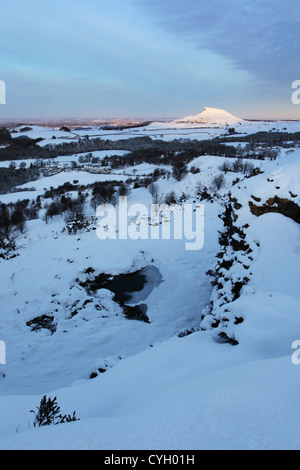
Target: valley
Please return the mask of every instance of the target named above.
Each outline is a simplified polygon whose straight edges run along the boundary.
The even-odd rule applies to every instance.
[[[0,136],[0,275],[1,291],[0,340],[6,344],[6,364],[0,365],[0,448],[119,449],[289,448],[298,447],[298,410],[299,370],[291,361],[293,343],[300,335],[300,298],[299,294],[300,256],[299,220],[300,208],[300,123],[296,121],[248,121],[216,108],[206,108],[199,114],[164,122],[119,123],[68,123],[64,126],[10,125]],[[195,215],[198,204],[204,207],[204,243],[201,249],[188,251],[185,237],[141,237],[141,223],[149,224],[152,205],[190,207]],[[118,237],[119,226],[115,226],[115,237],[104,239],[97,238],[97,206],[118,206],[121,197],[127,198],[128,204],[147,208],[144,220],[138,212],[127,215],[136,237]],[[63,412],[76,411],[79,421],[35,429],[30,414],[45,394],[57,398]],[[195,229],[193,219],[187,219],[183,234]],[[158,220],[158,228],[162,229],[163,220]]]

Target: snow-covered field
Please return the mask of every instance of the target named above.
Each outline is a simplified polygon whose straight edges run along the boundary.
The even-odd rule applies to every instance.
[[[228,172],[219,193],[202,201],[197,193],[199,186],[210,188],[227,158],[207,155],[196,158],[188,165],[188,172],[181,181],[161,176],[156,183],[160,201],[173,190],[178,199],[184,194],[185,203],[205,203],[205,243],[201,251],[186,251],[184,240],[99,240],[94,229],[70,235],[63,230],[65,223],[61,216],[56,216],[46,224],[42,217],[27,223],[27,230],[18,239],[18,256],[9,260],[0,260],[1,307],[0,338],[6,344],[6,365],[0,365],[0,449],[97,449],[112,450],[159,449],[163,450],[216,449],[300,449],[299,429],[300,411],[298,395],[300,384],[300,366],[292,362],[292,344],[300,338],[300,233],[298,224],[300,197],[300,149],[282,150],[277,160],[250,160],[262,173],[250,178],[241,173]],[[136,271],[149,266],[156,267],[162,278],[145,300],[149,323],[126,318],[110,291],[104,289],[89,293],[81,283],[89,278],[90,267],[98,274],[116,275]],[[109,174],[92,174],[82,170],[69,169],[21,186],[35,190],[1,195],[0,201],[5,203],[42,196],[45,190],[73,181],[86,185],[99,181],[124,181],[153,173],[155,165],[142,164],[136,167],[113,171]],[[90,136],[109,134],[111,140],[143,135],[170,140],[177,138],[203,139],[226,133],[224,125],[203,129],[203,123],[152,123],[149,127],[118,132],[93,130],[75,131]],[[249,250],[234,250],[229,246],[221,259],[230,263],[219,271],[218,283],[213,287],[207,271],[214,269],[220,249],[218,238],[223,226],[220,216],[229,200],[234,208],[234,225],[243,233]],[[75,412],[80,421],[34,429],[32,410],[37,408],[44,394],[56,398],[63,414]],[[251,134],[261,130],[300,131],[300,124],[295,122],[261,123],[241,121],[236,127],[240,133]],[[153,200],[148,188],[131,188],[128,198],[129,203],[144,204],[149,210]],[[49,129],[36,127],[24,134],[34,138],[41,137],[59,143],[66,133]],[[43,316],[50,317],[54,330],[43,328],[32,331],[32,320]],[[237,296],[232,296],[233,286],[246,278]],[[235,346],[225,341],[220,332],[237,342]],[[93,152],[102,159],[111,152]],[[78,162],[78,156],[57,158]],[[87,202],[86,211],[90,216],[95,215]]]
[[[79,140],[88,136],[89,139],[97,138],[108,139],[114,141],[132,138],[149,136],[153,139],[158,140],[171,141],[175,139],[187,139],[204,140],[221,136],[227,134],[228,128],[234,128],[238,134],[245,135],[262,131],[299,132],[299,121],[251,121],[238,118],[223,110],[212,108],[205,108],[199,115],[189,116],[169,122],[153,122],[149,125],[140,127],[125,129],[121,131],[117,130],[107,130],[95,125],[83,127],[79,130],[70,129],[70,132],[62,131],[57,128],[34,126],[30,126],[30,130],[22,131],[20,127],[16,127],[13,137],[27,136],[33,139],[43,138],[43,140],[37,144],[43,147],[49,145],[53,147],[62,143],[66,143]]]

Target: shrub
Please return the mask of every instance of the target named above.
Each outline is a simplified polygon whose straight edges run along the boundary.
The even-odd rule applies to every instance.
[[[9,168],[0,168],[0,181],[1,193],[3,194],[11,192],[12,189],[29,182],[34,181],[38,179],[40,175],[40,171],[38,167],[32,165],[28,168],[21,168],[17,169],[15,164],[11,164]]]
[[[99,205],[113,203],[115,196],[115,188],[113,184],[103,183],[96,183],[94,186],[92,194],[91,204],[94,210],[96,210]]]
[[[57,326],[54,322],[54,317],[49,315],[43,315],[38,317],[37,317],[27,322],[26,325],[30,327],[32,331],[37,332],[43,330],[41,329],[49,330],[52,336],[56,331]]]
[[[190,168],[190,172],[193,174],[197,174],[201,172],[200,168],[198,167],[193,166]]]
[[[172,175],[177,181],[181,181],[187,173],[187,167],[184,161],[181,160],[175,161],[172,166]]]
[[[120,197],[127,196],[129,192],[129,190],[128,185],[123,182],[122,182],[118,190],[118,194]]]
[[[61,424],[63,423],[70,422],[79,421],[77,420],[75,410],[72,415],[61,415],[60,408],[57,403],[57,399],[55,396],[54,399],[49,398],[48,399],[46,395],[42,397],[39,407],[37,407],[37,412],[30,410],[31,413],[34,413],[35,417],[33,425],[37,427]]]
[[[165,197],[165,204],[169,205],[176,204],[177,204],[178,201],[177,200],[176,195],[174,191],[170,191],[172,192],[167,193]]]
[[[221,172],[219,175],[215,176],[215,177],[212,182],[212,189],[215,191],[219,191],[224,186],[225,182],[225,178],[223,174]]]
[[[160,196],[159,198],[159,191],[158,187],[156,183],[151,183],[148,187],[148,189],[152,197],[154,205],[159,203]]]
[[[219,167],[219,170],[224,172],[225,173],[230,172],[228,171],[232,171],[232,167],[230,162],[226,161]]]
[[[156,168],[153,173],[153,177],[155,180],[159,179],[159,177],[164,175],[167,172],[164,169]]]

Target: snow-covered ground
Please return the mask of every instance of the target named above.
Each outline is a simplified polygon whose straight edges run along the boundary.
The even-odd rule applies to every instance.
[[[292,363],[292,343],[300,338],[300,241],[299,224],[286,215],[273,211],[258,216],[253,213],[250,202],[260,207],[276,196],[282,201],[289,201],[300,207],[300,150],[282,150],[278,160],[252,161],[263,173],[251,178],[232,172],[226,173],[224,186],[212,200],[205,200],[205,242],[202,251],[186,251],[185,240],[98,240],[95,229],[71,235],[61,231],[66,224],[59,215],[46,223],[41,218],[27,223],[27,230],[19,240],[18,257],[0,262],[1,306],[0,339],[6,343],[7,364],[0,367],[0,449],[175,449],[300,449],[299,406],[300,367]],[[155,266],[163,278],[145,300],[149,323],[127,319],[109,291],[102,289],[91,295],[80,283],[88,278],[87,270],[114,275],[136,271],[147,266]],[[213,289],[207,271],[214,268],[219,250],[218,236],[223,227],[220,217],[230,190],[231,201],[235,201],[235,224],[243,231],[252,253],[232,252],[233,264],[222,272],[222,303],[218,296],[219,285]],[[184,193],[187,203],[200,202],[196,192],[199,186],[210,188],[226,158],[207,155],[193,159],[188,168],[199,168],[199,173],[189,172],[179,183],[172,176],[162,177],[156,182],[160,199],[173,190],[178,198]],[[47,189],[78,180],[83,186],[97,181],[125,181],[129,175],[139,176],[152,173],[156,166],[143,164],[136,167],[101,175],[72,170],[23,185],[36,191],[0,195],[1,202],[35,198]],[[33,428],[33,416],[29,411],[36,408],[44,394],[56,398],[63,413],[75,413],[81,421],[43,428]],[[240,132],[253,133],[263,129],[299,131],[299,123],[243,123],[239,127]],[[149,209],[153,199],[145,187],[130,191],[129,202],[143,204]],[[46,329],[33,331],[26,323],[44,315],[51,317],[56,329],[54,333]],[[167,123],[171,130],[163,131],[165,139],[174,139],[174,125],[180,138],[186,138],[195,125]],[[229,299],[231,283],[243,277],[246,271],[248,279],[237,299]],[[142,134],[160,137],[160,123],[146,127]],[[218,333],[222,331],[237,341],[236,347],[220,340]],[[140,130],[112,132],[113,138],[129,137]],[[48,138],[52,131],[34,128],[34,135]],[[226,132],[224,127],[207,130],[213,134]],[[241,182],[231,186],[238,176]],[[217,320],[217,329],[210,325]],[[86,210],[93,216],[91,207]]]
[[[101,130],[97,127],[84,129],[86,130],[76,131],[76,135],[71,135],[68,137],[78,141],[79,137],[83,138],[87,134],[90,139],[97,138],[108,139],[114,141],[124,139],[149,136],[153,139],[169,141],[177,139],[205,140],[221,136],[227,133],[228,126],[218,124],[213,126],[206,123],[199,123],[155,122],[148,126],[134,129],[127,129],[122,131],[110,130]],[[283,121],[275,122],[270,122],[244,121],[243,123],[239,123],[234,126],[237,132],[243,134],[251,134],[262,131],[268,131],[295,132],[299,131],[299,122],[287,122]],[[39,145],[45,145],[49,144],[54,145],[61,143],[65,140],[58,139],[49,141],[49,140],[42,141]],[[28,133],[28,136],[32,138],[32,134]]]
[[[170,141],[177,139],[205,140],[221,136],[227,134],[229,128],[235,128],[237,133],[247,135],[262,131],[266,131],[295,132],[299,131],[299,121],[254,121],[241,119],[223,110],[211,108],[205,108],[203,112],[198,115],[190,116],[172,121],[153,122],[149,125],[121,130],[112,130],[102,129],[99,125],[88,126],[77,129],[70,129],[70,132],[62,131],[57,128],[34,126],[30,126],[30,130],[20,132],[22,128],[15,128],[16,132],[11,135],[15,138],[22,136],[27,136],[33,139],[43,138],[43,140],[37,144],[42,147],[49,145],[53,147],[60,144],[79,140],[87,136],[91,139],[96,138],[108,139],[114,141],[132,138],[149,136],[155,140],[161,140]]]
[[[29,409],[35,409],[40,396],[6,397],[1,398],[1,416],[7,425],[0,443],[1,449],[97,449],[112,450],[159,449],[164,450],[217,449],[299,449],[298,431],[300,414],[298,401],[299,371],[292,363],[289,356],[256,360],[242,349],[235,349],[230,346],[214,343],[209,333],[196,333],[183,339],[174,338],[121,362],[98,379],[69,388],[53,391],[64,412],[76,410],[80,421],[47,428],[28,429]]]

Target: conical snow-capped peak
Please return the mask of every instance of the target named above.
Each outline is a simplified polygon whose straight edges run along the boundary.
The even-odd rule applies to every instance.
[[[224,110],[216,108],[206,107],[200,114],[188,116],[177,120],[173,122],[178,123],[201,124],[216,125],[231,125],[241,123],[243,122],[243,120],[235,116]]]

